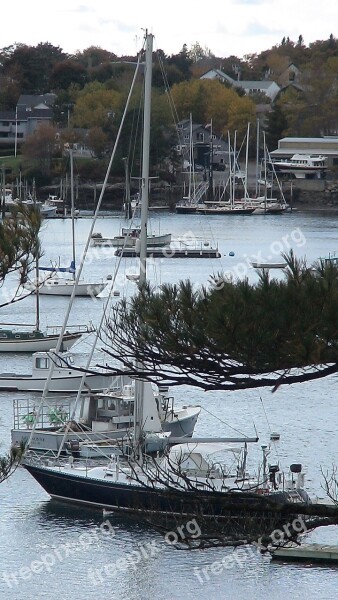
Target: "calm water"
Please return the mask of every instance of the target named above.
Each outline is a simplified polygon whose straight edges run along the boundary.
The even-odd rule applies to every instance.
[[[320,600],[330,600],[337,596],[338,570],[332,567],[304,566],[271,562],[270,557],[258,555],[251,549],[241,549],[235,556],[230,548],[192,552],[175,550],[158,534],[115,516],[104,516],[98,511],[70,507],[53,502],[23,469],[19,469],[10,480],[0,486],[0,597],[26,600],[47,599],[89,600],[103,596],[121,600],[142,600],[150,597],[166,600],[179,598],[239,600],[243,598],[280,600],[291,594],[297,600],[307,595]],[[332,377],[315,383],[290,386],[273,394],[266,389],[236,393],[206,393],[190,388],[175,388],[174,393],[178,403],[199,403],[203,408],[196,430],[196,435],[232,435],[236,430],[252,436],[256,427],[261,443],[268,442],[270,430],[282,434],[272,453],[286,469],[291,462],[301,462],[306,472],[308,491],[323,497],[321,469],[328,470],[337,462],[337,379]],[[222,258],[218,260],[194,260],[162,259],[149,266],[149,278],[156,284],[190,277],[197,283],[207,283],[209,276],[222,270],[240,276],[246,274],[253,282],[257,275],[249,266],[251,257],[278,260],[281,253],[292,247],[298,257],[306,257],[309,262],[338,250],[338,215],[295,213],[283,216],[231,217],[206,217],[166,214],[154,215],[151,220],[153,233],[170,231],[174,236],[207,240],[221,250]],[[54,260],[67,265],[71,258],[71,225],[69,220],[45,221],[42,235],[45,265]],[[111,250],[99,249],[91,253],[84,271],[84,276],[100,279],[114,273],[116,260]],[[99,323],[104,300],[76,299],[69,323]],[[19,394],[0,393],[0,454],[8,447],[12,422],[12,402]],[[61,324],[67,299],[41,298],[41,325]],[[1,312],[2,322],[34,323],[34,299],[30,298]],[[1,371],[29,372],[30,357],[2,355]],[[105,235],[116,235],[124,222],[117,217],[99,219],[95,229]],[[90,219],[79,219],[76,224],[77,249],[79,258],[91,224]],[[308,540],[337,543],[337,529],[329,528],[308,535]],[[122,293],[133,293],[133,285],[120,275],[114,287]],[[90,340],[84,340],[73,349],[79,362],[84,358]],[[131,272],[137,269],[136,261],[127,258],[125,264]],[[250,454],[253,465],[259,457],[257,448]]]

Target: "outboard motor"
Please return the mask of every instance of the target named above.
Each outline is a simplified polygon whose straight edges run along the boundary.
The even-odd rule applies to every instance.
[[[276,490],[278,486],[277,487],[276,477],[276,473],[279,472],[279,466],[277,465],[269,465],[269,480],[272,485],[274,490]]]
[[[71,440],[66,443],[66,447],[69,453],[75,458],[80,458],[80,447],[79,440]]]

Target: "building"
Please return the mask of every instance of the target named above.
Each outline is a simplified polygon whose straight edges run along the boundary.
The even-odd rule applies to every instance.
[[[278,144],[278,148],[270,152],[271,158],[290,158],[295,154],[318,155],[327,156],[327,167],[338,167],[338,137],[301,138],[286,137],[279,140]]]
[[[0,146],[5,147],[14,147],[16,153],[17,146],[24,142],[25,138],[33,133],[42,122],[51,122],[53,118],[53,105],[57,97],[55,94],[50,93],[42,95],[21,95],[19,99],[15,110],[11,111],[0,111]]]
[[[233,87],[242,90],[247,96],[252,96],[264,94],[269,100],[272,103],[280,91],[280,86],[276,82],[269,80],[255,81],[235,80],[230,77],[220,69],[211,69],[201,76],[200,79],[217,79],[223,83],[227,83]]]
[[[209,166],[210,156],[212,150],[212,162],[214,170],[224,170],[228,161],[229,150],[227,141],[213,133],[211,124],[207,125],[197,124],[190,124],[190,119],[180,121],[177,127],[178,131],[179,143],[176,148],[179,154],[183,157],[185,161],[190,162],[190,147],[192,148],[194,161],[195,164],[205,168]],[[190,140],[191,135],[192,130],[192,140]]]

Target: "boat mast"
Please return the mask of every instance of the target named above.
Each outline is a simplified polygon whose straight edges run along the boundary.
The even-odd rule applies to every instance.
[[[189,204],[191,203],[192,195],[193,175],[194,165],[193,160],[194,162],[193,151],[193,141],[192,134],[193,136],[192,127],[192,115],[190,112],[190,119],[189,140],[189,179],[188,194],[188,198]],[[194,191],[194,197],[195,195],[195,189]]]
[[[258,117],[257,119],[257,123],[256,142],[256,177],[255,194],[257,199],[258,193],[258,189],[259,169],[259,156],[260,136],[260,122]]]
[[[73,267],[72,271],[73,276],[73,280],[75,280],[75,269],[76,271],[75,264],[75,226],[74,193],[74,184],[73,161],[73,151],[71,147],[69,151],[70,161],[70,170],[71,202],[71,210],[72,232],[72,257]]]
[[[37,241],[36,248],[36,258],[35,267],[36,289],[35,293],[36,297],[36,322],[35,327],[36,331],[40,331],[40,311],[39,290],[39,257],[38,253],[39,251],[38,246],[38,242]]]
[[[139,285],[142,286],[146,281],[146,268],[147,236],[148,208],[149,200],[149,164],[150,142],[150,126],[151,104],[152,68],[152,57],[153,35],[146,32],[145,78],[144,87],[143,140],[142,163],[142,176],[141,199],[141,221],[140,244],[140,274]]]
[[[152,59],[153,35],[146,32],[145,55],[144,105],[143,120],[143,138],[142,161],[141,213],[140,252],[140,266],[139,289],[146,283],[147,234],[148,209],[149,197],[149,164],[150,142],[151,91],[152,81]],[[142,460],[142,455],[140,445],[143,412],[144,380],[137,378],[135,382],[134,426],[134,456],[138,461]],[[142,364],[138,365],[140,372],[142,369]]]

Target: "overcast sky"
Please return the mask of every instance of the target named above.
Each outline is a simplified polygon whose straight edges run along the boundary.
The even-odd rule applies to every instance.
[[[301,34],[306,45],[317,40],[327,40],[331,33],[338,38],[338,4],[335,0],[249,0],[126,0],[23,0],[18,3],[5,1],[1,3],[1,18],[0,49],[20,42],[34,47],[41,42],[59,46],[69,54],[96,45],[117,55],[135,55],[142,45],[143,31],[146,27],[155,36],[154,49],[162,49],[167,55],[178,54],[185,43],[189,48],[197,42],[218,57],[236,56],[240,58],[252,53],[258,53],[280,43],[284,36],[296,42]]]

